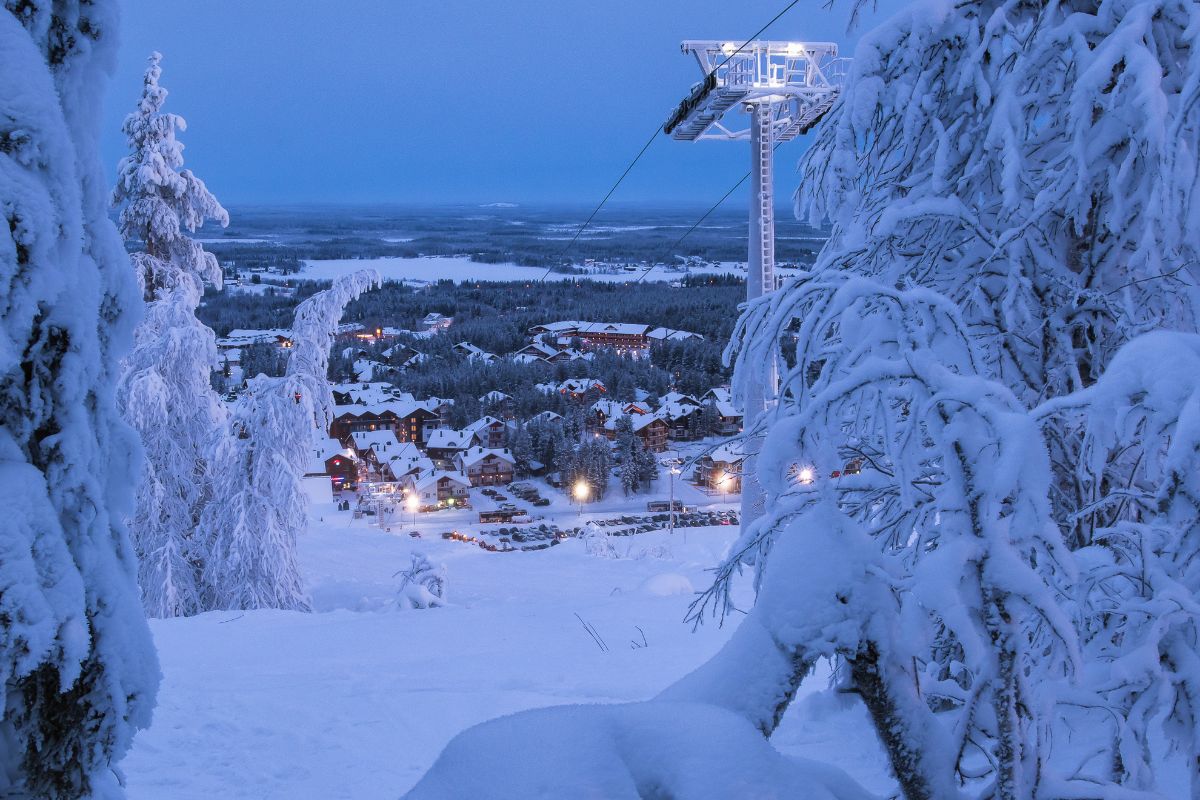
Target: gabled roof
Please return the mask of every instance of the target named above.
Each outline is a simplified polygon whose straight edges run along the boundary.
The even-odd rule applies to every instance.
[[[347,459],[351,459],[343,445],[335,439],[323,437],[314,437],[313,445],[311,451],[312,455],[310,459],[306,474],[311,475],[326,474],[326,463],[329,459],[339,456]]]
[[[466,470],[491,456],[515,465],[515,460],[508,448],[494,448],[472,447],[456,455],[455,461],[461,470]]]
[[[444,479],[457,483],[465,488],[469,488],[471,484],[468,478],[457,470],[451,471],[430,470],[417,476],[413,483],[414,487],[419,491],[424,488],[428,488],[435,485],[439,482]]]
[[[582,394],[592,389],[596,389],[602,392],[606,392],[607,390],[603,383],[597,379],[587,378],[573,378],[564,381],[558,385],[558,392],[567,393]]]
[[[672,403],[663,403],[654,414],[666,420],[674,421],[689,417],[701,411],[701,407],[688,404]]]
[[[393,431],[388,429],[373,431],[357,431],[350,434],[355,450],[361,453],[367,450],[374,450],[377,457],[382,457],[385,453],[389,454],[398,451],[400,447],[400,443]]]
[[[487,393],[479,398],[480,403],[487,404],[493,404],[512,399],[510,395],[496,390],[494,390]]]
[[[517,354],[524,354],[536,356],[540,359],[553,356],[559,352],[557,349],[539,340],[536,340],[517,351]]]
[[[530,421],[537,421],[543,423],[553,423],[563,420],[563,416],[552,411],[547,410],[539,413],[530,418]]]
[[[439,429],[431,431],[426,441],[426,449],[463,450],[470,446],[473,436],[470,432],[450,429]]]
[[[345,416],[353,416],[360,417],[368,414],[377,416],[390,412],[402,418],[414,415],[433,417],[437,415],[427,408],[424,401],[408,400],[399,400],[390,402],[378,403],[357,403],[342,405],[336,405],[334,411],[334,419]]]
[[[745,444],[744,440],[738,439],[734,439],[719,446],[708,455],[716,462],[729,463],[735,464],[742,462],[745,457],[744,450]]]
[[[700,406],[701,402],[694,397],[689,395],[673,391],[661,397],[660,400],[662,404],[680,404]]]
[[[497,425],[503,426],[504,422],[490,415],[487,415],[465,426],[463,430],[464,432],[472,435],[486,428],[491,428]]]
[[[464,341],[455,344],[452,348],[455,351],[466,355],[469,360],[475,361],[477,360],[485,363],[489,363],[498,359],[496,355],[484,350],[469,342]]]
[[[542,357],[529,353],[518,353],[511,356],[511,360],[515,363],[524,364],[537,363],[541,363],[545,361]]]
[[[718,401],[714,404],[718,414],[722,417],[744,417],[744,412],[729,401]]]
[[[330,390],[337,395],[348,398],[350,403],[361,404],[394,402],[395,401],[413,401],[413,396],[408,393],[401,392],[388,382],[353,382],[331,385]]]
[[[702,397],[703,400],[713,400],[717,402],[728,402],[732,400],[731,390],[726,387],[715,387],[707,391]]]
[[[631,415],[632,430],[636,433],[654,424],[656,422],[664,425],[667,423],[661,418],[654,415]]]
[[[391,457],[384,463],[396,479],[412,474],[417,474],[421,472],[434,469],[434,464],[432,460],[422,454],[414,447],[412,453],[406,451],[399,455]]]
[[[691,339],[701,339],[705,338],[701,334],[662,327],[658,327],[650,331],[646,334],[648,338],[658,341],[679,341]]]

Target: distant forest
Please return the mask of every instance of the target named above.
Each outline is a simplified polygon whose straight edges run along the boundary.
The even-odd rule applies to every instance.
[[[415,369],[376,374],[419,397],[446,397],[456,400],[454,423],[466,423],[489,411],[477,399],[492,389],[514,396],[512,412],[521,419],[545,410],[568,413],[560,397],[547,397],[533,390],[534,384],[576,377],[596,377],[608,387],[610,399],[632,400],[638,388],[655,397],[673,389],[698,395],[729,380],[722,362],[722,353],[737,317],[745,286],[739,278],[711,277],[689,279],[681,289],[654,282],[634,287],[586,281],[574,284],[483,283],[458,286],[448,281],[419,289],[391,282],[361,298],[349,307],[343,321],[416,330],[419,320],[431,311],[455,317],[451,329],[430,339],[400,339],[429,358]],[[516,351],[529,342],[528,329],[537,324],[560,319],[646,323],[701,333],[705,340],[656,345],[648,359],[632,360],[601,351],[593,360],[554,365],[501,362],[489,366],[473,362],[452,351],[453,344],[464,340],[500,356]],[[299,282],[293,297],[215,293],[207,295],[198,316],[221,336],[236,328],[288,328],[295,305],[320,287],[316,282]],[[331,379],[352,380],[352,361],[363,356],[387,364],[383,352],[398,342],[390,341],[342,349],[331,362]],[[279,374],[284,362],[274,345],[245,348],[242,362],[248,373]]]

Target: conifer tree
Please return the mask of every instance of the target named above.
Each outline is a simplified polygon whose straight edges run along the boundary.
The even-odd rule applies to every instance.
[[[0,313],[0,495],[4,518],[0,531],[0,796],[64,799],[122,797],[118,768],[136,730],[148,726],[159,679],[156,657],[138,597],[135,559],[122,518],[131,511],[137,439],[119,417],[113,397],[119,361],[129,346],[138,301],[136,287],[118,233],[107,215],[99,143],[99,111],[106,68],[112,59],[118,25],[115,3],[27,0],[0,8],[0,202],[5,224],[0,227],[0,280],[5,288]]]
[[[266,608],[310,610],[297,559],[297,540],[307,526],[308,501],[302,486],[314,439],[329,429],[334,403],[327,377],[331,348],[344,306],[381,280],[375,271],[363,270],[337,279],[330,288],[311,296],[297,307],[292,333],[292,352],[285,377],[258,376],[249,381],[248,388],[235,404],[229,424],[214,453],[214,497],[219,499],[205,507],[201,526],[209,540],[204,571],[204,606],[209,609],[249,609]]]
[[[190,615],[200,610],[199,577],[205,558],[197,532],[203,508],[210,498],[209,451],[227,412],[209,383],[217,359],[214,334],[194,316],[207,281],[220,288],[221,274],[216,258],[188,236],[208,219],[227,226],[228,214],[202,182],[183,166],[183,146],[175,136],[187,126],[182,117],[161,111],[168,92],[159,85],[161,56],[157,51],[150,56],[138,109],[127,116],[123,126],[131,152],[120,163],[112,202],[121,208],[120,233],[143,248],[130,257],[146,303],[145,317],[135,332],[134,348],[124,361],[118,392],[118,407],[142,440],[144,459],[130,531],[139,562],[139,583],[146,612],[151,617]]]

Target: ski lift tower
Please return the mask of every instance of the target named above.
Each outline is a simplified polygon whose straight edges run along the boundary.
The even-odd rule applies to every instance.
[[[849,59],[838,58],[837,44],[756,40],[740,45],[725,41],[691,40],[682,42],[682,53],[694,56],[704,76],[663,125],[663,132],[682,141],[722,140],[751,142],[751,187],[747,276],[747,299],[751,301],[775,290],[773,153],[777,145],[809,132],[833,106],[848,70]],[[762,495],[751,466],[760,443],[747,441],[747,462],[743,470],[742,499],[742,525],[748,524],[762,512]],[[766,410],[766,386],[748,387],[744,412],[747,424]],[[771,394],[775,393],[774,379],[768,378]]]

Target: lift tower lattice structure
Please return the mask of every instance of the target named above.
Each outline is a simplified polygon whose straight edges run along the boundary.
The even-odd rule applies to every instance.
[[[692,40],[682,42],[682,52],[695,58],[704,76],[662,126],[665,133],[682,141],[751,141],[751,183],[747,277],[747,300],[752,301],[776,289],[775,264],[773,154],[777,145],[807,133],[832,108],[847,74],[849,60],[839,58],[836,43],[753,40],[741,45],[726,41]],[[763,497],[753,467],[761,441],[747,440],[742,478],[742,525],[746,525],[762,513]],[[751,425],[764,411],[777,390],[773,370],[757,385],[747,388],[743,399],[746,424]]]

